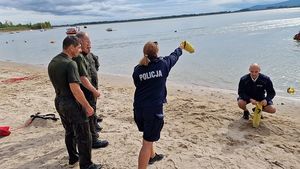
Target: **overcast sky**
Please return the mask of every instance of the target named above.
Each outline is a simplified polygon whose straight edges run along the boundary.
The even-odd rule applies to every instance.
[[[162,16],[186,14],[192,14],[212,12],[231,10],[231,11],[252,6],[254,5],[281,2],[286,0],[0,0],[0,21],[4,22],[7,20],[11,21],[15,24],[20,23],[24,24],[27,23],[32,23],[50,21],[52,25],[67,24],[72,24],[81,22],[102,21],[130,19]]]

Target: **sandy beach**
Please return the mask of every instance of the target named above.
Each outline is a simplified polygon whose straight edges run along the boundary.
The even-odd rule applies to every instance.
[[[189,169],[236,168],[251,169],[255,168],[264,169],[282,168],[287,169],[297,169],[300,165],[300,103],[276,97],[274,101],[277,111],[275,115],[265,114],[259,129],[253,128],[251,121],[241,119],[242,114],[236,103],[237,92],[193,86],[180,85],[168,82],[168,103],[165,107],[165,124],[161,134],[161,138],[156,144],[157,152],[166,155],[163,160],[148,167],[150,169]],[[39,119],[35,119],[30,125],[24,126],[33,114],[40,112],[41,114],[54,113],[59,117],[54,108],[54,90],[51,84],[45,67],[29,65],[24,65],[8,62],[0,62],[0,126],[11,126],[11,132],[9,136],[0,138],[0,169],[63,169],[68,168],[68,157],[64,142],[64,130],[60,120],[56,121]],[[100,88],[102,95],[98,101],[98,108],[97,113],[104,115],[103,130],[100,134],[100,139],[106,139],[111,143],[106,149],[92,149],[93,162],[103,164],[105,169],[132,169],[137,168],[138,153],[141,146],[142,136],[138,131],[133,119],[132,106],[134,87],[131,78],[125,77],[100,74]],[[17,77],[24,77],[18,79],[10,80]],[[253,108],[249,104],[249,109]],[[75,165],[75,169],[80,168]]]

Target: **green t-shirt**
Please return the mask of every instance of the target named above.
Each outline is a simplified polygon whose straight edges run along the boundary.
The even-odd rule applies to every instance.
[[[91,74],[90,65],[86,58],[81,54],[76,57],[72,59],[77,63],[78,71],[79,75],[82,76],[86,76],[91,83]]]
[[[60,53],[52,59],[48,66],[48,74],[53,85],[57,96],[73,96],[73,95],[69,86],[70,83],[76,83],[80,84],[80,78],[76,62],[75,62],[64,53]]]

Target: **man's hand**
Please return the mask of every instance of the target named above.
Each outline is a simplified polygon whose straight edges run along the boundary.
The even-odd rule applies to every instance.
[[[180,43],[179,48],[184,49],[185,44],[184,41]]]
[[[253,99],[250,99],[250,102],[254,105],[258,104],[257,103],[257,101]]]
[[[94,110],[91,106],[87,106],[89,107],[86,107],[86,112],[88,117],[92,116],[94,114]]]
[[[266,106],[267,105],[267,101],[265,99],[260,102],[262,106]]]
[[[83,92],[82,91],[79,84],[77,83],[70,83],[69,85],[72,93],[78,102],[85,108],[86,112],[86,113],[88,117],[94,114],[94,110],[90,105],[86,99]]]
[[[100,93],[98,90],[96,90],[93,92],[93,96],[96,98],[100,97],[101,94]]]
[[[80,76],[80,79],[84,87],[90,91],[91,92],[92,92],[94,97],[96,98],[100,97],[100,93],[90,82],[86,76]]]

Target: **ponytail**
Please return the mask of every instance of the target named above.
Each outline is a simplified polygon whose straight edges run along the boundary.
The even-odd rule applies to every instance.
[[[142,59],[140,60],[139,65],[141,65],[148,66],[148,65],[150,61],[150,59],[157,58],[157,54],[159,49],[158,48],[157,42],[152,42],[151,41],[147,42],[144,46],[143,51],[144,55]]]
[[[148,66],[148,65],[150,61],[147,56],[148,55],[144,55],[142,59],[139,61],[139,65]]]

